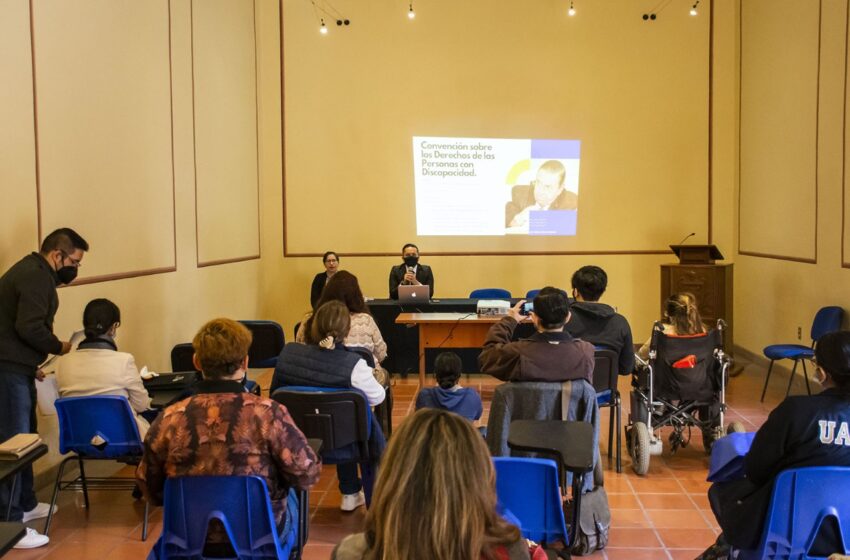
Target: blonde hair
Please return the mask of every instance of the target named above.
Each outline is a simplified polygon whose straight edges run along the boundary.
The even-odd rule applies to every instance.
[[[671,295],[667,300],[665,304],[665,314],[668,320],[673,327],[678,335],[688,335],[704,333],[706,329],[700,316],[695,296],[691,293],[685,292],[682,292]]]
[[[437,409],[421,409],[402,423],[391,439],[382,462],[372,503],[366,518],[366,537],[369,549],[364,558],[372,560],[386,560],[400,558],[408,560],[443,560],[495,558],[492,547],[514,543],[520,539],[520,531],[496,513],[495,474],[488,451],[481,436],[467,420],[455,414]]]
[[[252,341],[252,334],[245,326],[238,322],[227,318],[217,318],[206,323],[195,336],[192,343],[195,354],[204,375],[211,378],[219,378],[231,375],[241,366],[242,362],[247,355]]]
[[[350,313],[344,302],[333,300],[322,304],[308,320],[305,325],[305,341],[309,344],[319,344],[324,338],[331,337],[337,343],[341,343],[349,333],[350,327]]]
[[[564,166],[559,160],[548,160],[539,167],[537,171],[537,176],[541,173],[552,175],[557,177],[558,183],[559,185],[563,185],[565,181],[566,171]]]

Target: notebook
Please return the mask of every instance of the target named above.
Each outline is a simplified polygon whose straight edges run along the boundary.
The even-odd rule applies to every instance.
[[[42,441],[38,434],[34,434],[20,433],[0,444],[0,460],[15,460],[21,458],[42,443]]]

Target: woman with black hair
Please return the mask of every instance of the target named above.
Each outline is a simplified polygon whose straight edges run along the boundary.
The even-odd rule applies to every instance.
[[[816,371],[813,379],[825,388],[820,394],[788,397],[774,409],[756,434],[752,445],[744,460],[745,479],[714,483],[708,493],[712,509],[723,531],[717,542],[698,558],[708,560],[728,558],[730,547],[749,550],[758,546],[772,493],[774,480],[781,471],[794,468],[821,466],[850,466],[850,331],[829,333],[820,338],[815,349]]]
[[[150,424],[139,414],[150,408],[151,400],[144,387],[132,354],[118,351],[115,341],[116,332],[121,323],[120,310],[114,303],[107,299],[96,299],[89,302],[84,311],[83,320],[85,338],[75,350],[58,360],[56,368],[56,378],[60,397],[70,397],[104,395],[125,396],[134,412],[141,438],[145,437]]]

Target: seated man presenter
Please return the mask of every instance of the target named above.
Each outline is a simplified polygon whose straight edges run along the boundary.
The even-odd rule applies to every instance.
[[[607,275],[603,269],[597,266],[583,266],[572,275],[572,294],[576,301],[571,306],[571,319],[565,328],[570,334],[598,346],[610,349],[618,353],[618,374],[629,375],[634,369],[634,348],[632,334],[628,321],[610,306],[598,301],[607,288]]]
[[[591,383],[594,366],[594,348],[592,344],[572,337],[564,328],[570,317],[568,296],[561,290],[551,286],[542,289],[534,299],[534,310],[529,314],[537,332],[530,337],[516,341],[511,341],[514,330],[522,319],[521,312],[524,300],[517,303],[502,320],[491,327],[484,342],[484,348],[478,359],[481,372],[505,381],[561,382],[571,380],[584,379]]]
[[[417,246],[411,243],[408,243],[403,246],[402,253],[403,264],[392,267],[389,277],[389,293],[391,299],[398,299],[398,285],[428,285],[430,289],[430,295],[433,299],[434,293],[434,278],[430,267],[419,263],[419,251]]]
[[[146,498],[155,505],[162,505],[166,478],[172,476],[258,475],[265,479],[279,533],[284,538],[297,522],[298,509],[294,489],[306,489],[318,481],[321,471],[321,461],[309,446],[304,435],[294,423],[286,408],[273,400],[245,392],[240,381],[246,373],[252,334],[241,323],[228,319],[215,319],[204,325],[193,340],[195,367],[201,371],[204,379],[197,386],[197,394],[169,406],[152,424],[145,439],[144,455],[135,475]],[[207,536],[207,549],[227,554],[230,545],[222,524],[213,520]]]
[[[522,185],[514,186],[511,194],[512,200],[505,205],[505,226],[511,228],[528,227],[530,211],[553,210],[577,210],[578,198],[577,194],[565,188],[566,169],[560,161],[554,160],[548,160],[538,168],[535,181],[530,185]]]

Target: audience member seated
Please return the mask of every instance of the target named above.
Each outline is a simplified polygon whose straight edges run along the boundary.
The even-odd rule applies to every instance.
[[[662,320],[664,334],[671,336],[687,336],[706,333],[707,329],[703,323],[699,312],[695,296],[687,292],[681,292],[672,295],[666,300],[664,316]],[[643,361],[648,359],[652,335],[639,350],[638,355]]]
[[[129,353],[119,352],[115,340],[117,330],[121,322],[120,311],[116,304],[107,299],[95,299],[88,303],[84,310],[83,319],[85,339],[80,342],[76,350],[56,360],[56,379],[60,397],[72,397],[102,395],[114,395],[126,397],[134,413],[141,438],[145,437],[149,427],[148,421],[139,414],[150,408],[151,400],[143,384],[133,356]]]
[[[335,548],[332,558],[337,560],[386,559],[424,560],[443,559],[546,559],[545,551],[522,538],[518,528],[505,521],[496,511],[495,473],[488,451],[481,437],[471,424],[459,416],[442,410],[424,409],[405,420],[395,433],[387,449],[377,483],[371,509],[367,512],[365,532],[348,536]]]
[[[153,505],[162,505],[166,476],[256,475],[265,478],[280,535],[286,536],[297,519],[296,489],[306,489],[319,480],[322,462],[312,450],[284,406],[270,399],[245,392],[240,382],[247,368],[251,334],[246,327],[231,319],[215,319],[204,325],[194,338],[194,366],[204,374],[196,395],[169,406],[152,424],[145,441],[145,452],[136,475],[145,496]],[[207,538],[207,547],[219,553],[230,548],[223,525],[214,520]]]
[[[613,350],[619,354],[618,370],[621,375],[628,375],[634,370],[634,350],[632,333],[628,321],[611,306],[598,302],[607,287],[607,275],[603,269],[597,266],[584,266],[574,273],[571,280],[574,302],[570,307],[571,319],[564,329],[573,336],[599,346]]]
[[[387,346],[366,304],[356,276],[346,271],[340,271],[329,280],[316,307],[317,308],[330,301],[338,301],[344,303],[350,314],[350,330],[342,343],[348,348],[357,347],[367,349],[373,359],[375,378],[383,385],[387,385],[389,378],[387,373],[380,364],[387,356]],[[312,313],[306,316],[302,321],[296,334],[296,342],[305,343],[306,334],[311,326]]]
[[[577,379],[585,379],[591,382],[594,366],[594,346],[588,342],[573,338],[564,328],[570,317],[568,296],[561,290],[553,287],[544,287],[533,300],[534,308],[530,315],[537,332],[529,338],[511,342],[515,328],[522,319],[521,310],[525,301],[521,300],[509,310],[508,315],[490,328],[484,343],[484,348],[478,359],[481,372],[491,375],[503,381],[530,381],[559,382]]]
[[[462,362],[459,356],[453,352],[443,352],[436,357],[435,364],[435,375],[438,387],[424,388],[419,391],[415,406],[416,410],[423,408],[436,408],[455,413],[471,421],[476,424],[483,412],[482,402],[478,392],[471,388],[462,388],[458,382],[462,374]]]
[[[398,299],[398,285],[428,285],[430,289],[430,296],[434,298],[434,278],[430,267],[419,263],[419,251],[416,245],[409,243],[403,246],[402,255],[403,264],[392,267],[389,277],[389,295],[391,299]]]
[[[372,369],[357,352],[347,350],[342,344],[349,332],[351,319],[349,311],[345,304],[339,301],[330,301],[321,305],[310,319],[304,334],[306,344],[295,342],[287,344],[281,353],[271,382],[270,395],[283,386],[302,386],[358,389],[364,393],[370,406],[380,404],[385,398],[385,390],[373,375]],[[365,496],[362,490],[362,483],[358,475],[356,462],[337,465],[339,488],[343,496],[341,506],[342,511],[352,511],[365,503]],[[377,422],[372,422],[372,438],[381,440],[378,447],[383,447],[383,435]]]
[[[328,251],[323,256],[323,263],[325,267],[325,271],[317,274],[314,278],[311,287],[311,297],[310,295],[311,308],[315,310],[321,297],[323,290],[328,282],[338,271],[340,260],[338,255],[332,251]]]
[[[850,331],[829,333],[820,338],[814,352],[817,368],[813,378],[825,388],[818,395],[792,396],[787,398],[774,409],[756,434],[750,450],[744,458],[745,479],[714,483],[708,493],[710,503],[722,532],[716,543],[700,556],[702,560],[729,558],[730,546],[741,549],[754,549],[758,547],[773,488],[773,481],[781,471],[793,468],[817,466],[850,466],[850,345]]]

